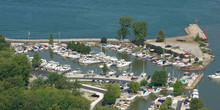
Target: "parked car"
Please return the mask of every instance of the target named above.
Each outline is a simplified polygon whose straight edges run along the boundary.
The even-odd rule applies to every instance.
[[[173,46],[169,45],[166,45],[165,48],[171,48]]]
[[[99,95],[98,95],[94,93],[95,94],[90,95],[93,97],[99,97]]]

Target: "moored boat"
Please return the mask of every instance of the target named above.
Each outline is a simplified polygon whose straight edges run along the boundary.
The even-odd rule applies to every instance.
[[[216,73],[212,75],[208,75],[209,78],[211,78],[215,79],[220,78],[220,71],[217,71]]]

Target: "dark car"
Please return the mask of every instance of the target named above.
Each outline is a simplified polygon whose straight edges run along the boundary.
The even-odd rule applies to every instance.
[[[173,46],[169,45],[166,45],[165,48],[171,48]]]
[[[116,78],[120,77],[118,76],[120,75],[116,75]]]
[[[95,94],[90,95],[93,97],[99,97],[99,95],[98,95],[94,93]]]

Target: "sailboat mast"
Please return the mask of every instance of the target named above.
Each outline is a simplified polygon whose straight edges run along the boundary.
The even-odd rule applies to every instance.
[[[145,70],[144,65],[144,58],[143,61],[143,74]]]

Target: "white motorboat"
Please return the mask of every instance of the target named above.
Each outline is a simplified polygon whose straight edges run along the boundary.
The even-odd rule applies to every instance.
[[[135,73],[131,72],[130,71],[129,76],[134,76],[134,74]]]
[[[116,67],[122,67],[130,65],[132,63],[130,61],[126,61],[123,59],[121,59],[121,60],[117,62]]]
[[[43,66],[47,65],[47,61],[45,59],[41,59],[42,63],[41,62],[41,66]]]
[[[83,72],[79,69],[81,68],[77,68],[73,70],[72,73],[75,74],[79,74]]]
[[[145,54],[145,56],[148,55],[144,52],[140,52],[142,53],[138,53],[137,56],[140,57],[144,56]]]
[[[157,63],[158,65],[163,66],[167,66],[171,65],[171,63],[165,60],[159,60]]]
[[[148,74],[144,72],[143,72],[139,75],[142,77],[144,77]]]
[[[110,60],[114,62],[117,62],[118,60],[119,59],[115,57],[111,57]]]
[[[117,73],[116,72],[116,71],[112,69],[112,70],[107,73],[111,76]]]
[[[125,48],[117,48],[117,51],[120,52],[124,52],[125,50]]]
[[[140,96],[146,96],[150,94],[152,92],[150,92],[146,90],[147,91],[143,91],[145,92]]]
[[[217,71],[216,73],[212,75],[208,75],[209,78],[211,78],[215,79],[220,78],[220,71]]]
[[[133,56],[137,56],[137,53],[135,52],[131,52],[132,57]]]
[[[71,70],[71,66],[69,65],[65,65],[59,70],[62,72],[66,72]]]
[[[79,62],[85,64],[92,64],[101,63],[102,61],[98,59],[91,56],[92,57],[88,56],[90,57],[84,57],[79,59]]]
[[[158,93],[163,89],[158,88],[154,88],[152,92],[154,93]]]
[[[127,76],[129,74],[125,71],[123,71],[122,75],[125,76]]]
[[[192,98],[199,98],[199,94],[198,89],[194,89],[192,94]]]
[[[67,57],[69,54],[69,52],[64,52],[64,53],[60,55],[63,57]]]
[[[76,59],[80,58],[80,54],[76,52],[75,52],[71,54],[70,53],[67,57],[66,55],[67,58]]]
[[[108,61],[106,64],[107,67],[109,67],[113,65],[113,62],[112,61]]]
[[[27,53],[29,51],[26,49],[22,52]]]
[[[94,73],[95,75],[94,70],[90,70],[86,73],[89,75],[94,75]]]
[[[134,100],[137,96],[138,95],[132,95],[134,96],[130,95],[125,99],[129,101],[130,101]]]
[[[102,68],[105,66],[103,65],[98,66],[101,68]]]

